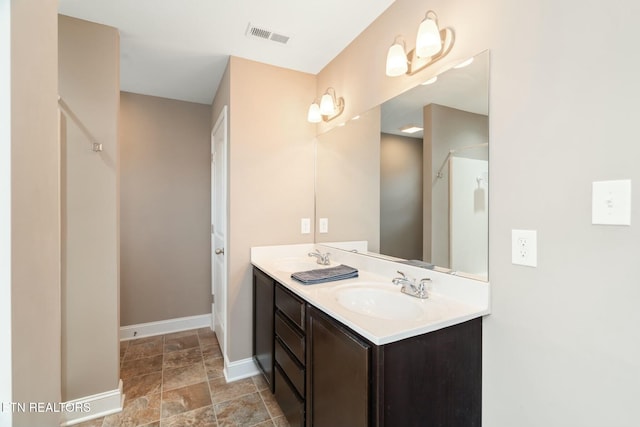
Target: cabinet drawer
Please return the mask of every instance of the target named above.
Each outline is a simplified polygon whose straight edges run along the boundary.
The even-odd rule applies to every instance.
[[[305,372],[304,368],[299,365],[283,346],[278,338],[275,341],[275,360],[284,373],[289,379],[299,394],[303,397],[305,396],[304,380]]]
[[[283,375],[278,365],[275,366],[275,398],[291,427],[304,427],[305,420],[304,401],[299,398],[296,393]]]
[[[304,331],[305,329],[305,305],[304,301],[284,289],[280,286],[276,286],[275,301],[276,307],[290,319],[294,323]]]
[[[305,341],[303,336],[283,318],[283,314],[277,310],[275,318],[275,335],[280,338],[281,342],[294,354],[300,364],[304,366],[305,356]]]

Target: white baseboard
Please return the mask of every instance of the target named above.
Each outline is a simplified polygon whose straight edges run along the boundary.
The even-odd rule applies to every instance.
[[[123,341],[164,334],[211,326],[211,314],[200,315],[178,318],[140,324],[124,326],[120,328],[120,340]]]
[[[62,404],[64,408],[76,408],[76,410],[63,412],[63,418],[60,426],[64,427],[70,426],[116,413],[122,411],[125,396],[122,392],[123,384],[120,379],[118,389],[81,398],[69,401]]]
[[[254,361],[253,358],[249,358],[233,362],[229,362],[225,355],[225,364],[223,372],[227,382],[235,381],[246,378],[251,377],[260,373],[257,366]]]

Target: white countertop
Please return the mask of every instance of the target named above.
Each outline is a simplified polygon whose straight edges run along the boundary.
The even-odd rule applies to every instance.
[[[381,345],[430,332],[470,320],[490,313],[489,304],[489,283],[437,272],[377,258],[323,246],[319,244],[291,245],[254,247],[251,251],[251,262],[255,266],[308,302],[355,331],[376,345]],[[404,298],[411,298],[413,304],[420,308],[421,314],[407,319],[386,319],[358,313],[347,308],[338,302],[337,295],[340,290],[363,286],[396,293]],[[306,255],[316,248],[331,253],[332,264],[345,264],[359,269],[359,277],[314,285],[305,285],[291,278],[291,266],[296,266],[300,261],[313,260]],[[428,299],[423,300],[401,293],[400,286],[392,285],[391,280],[398,276],[397,269],[419,279],[429,277],[432,281],[432,290]]]

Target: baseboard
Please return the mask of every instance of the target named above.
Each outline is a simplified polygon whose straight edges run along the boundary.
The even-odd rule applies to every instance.
[[[124,326],[120,328],[120,340],[123,341],[164,334],[211,326],[211,314],[192,316],[165,320],[140,324]]]
[[[120,379],[118,389],[81,398],[69,401],[62,404],[63,408],[75,408],[74,411],[63,412],[63,418],[60,426],[64,427],[78,424],[82,422],[110,415],[122,411],[125,396],[122,392],[123,384]]]
[[[229,362],[225,356],[225,366],[223,371],[226,381],[229,382],[235,381],[246,378],[251,377],[260,373],[257,366],[254,361],[253,358],[249,358],[233,362]]]

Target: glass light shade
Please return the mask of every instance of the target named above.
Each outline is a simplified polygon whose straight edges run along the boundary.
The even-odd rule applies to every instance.
[[[396,43],[389,48],[387,56],[386,65],[386,75],[392,77],[400,76],[406,73],[408,69],[407,58],[405,50],[402,44]]]
[[[319,110],[321,114],[326,116],[330,116],[335,114],[335,105],[333,97],[329,93],[325,93],[322,97],[320,103]]]
[[[307,118],[309,122],[313,123],[317,123],[321,122],[322,119],[320,111],[320,108],[318,104],[314,102],[310,106],[308,112],[308,116]]]
[[[437,24],[433,19],[426,17],[419,26],[416,42],[416,55],[421,58],[430,57],[435,55],[441,51],[442,47],[442,42]]]

